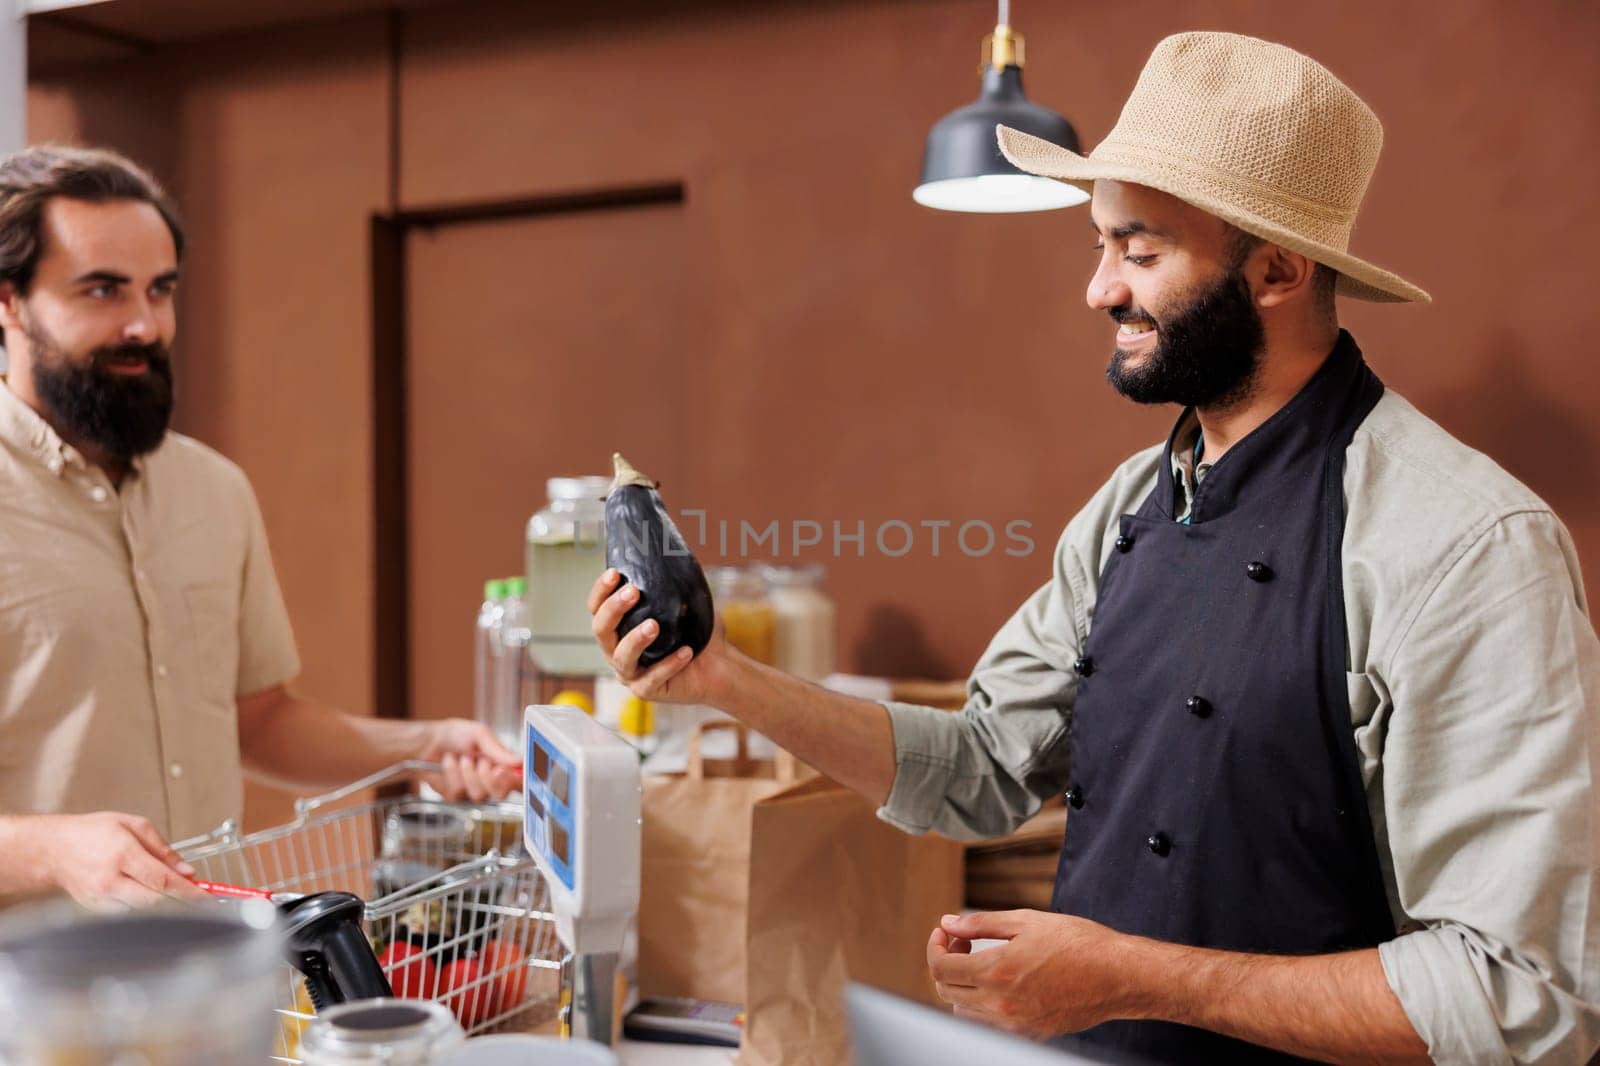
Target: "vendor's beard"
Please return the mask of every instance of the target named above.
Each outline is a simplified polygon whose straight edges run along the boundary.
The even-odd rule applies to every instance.
[[[1255,387],[1265,340],[1263,326],[1242,271],[1233,268],[1174,312],[1158,319],[1127,305],[1109,311],[1114,321],[1153,322],[1157,331],[1156,341],[1138,367],[1128,363],[1136,354],[1119,349],[1112,354],[1106,378],[1119,393],[1141,404],[1176,403],[1187,407],[1226,408],[1247,399]]]
[[[25,332],[33,352],[33,376],[36,392],[58,428],[100,449],[113,458],[125,461],[152,452],[163,440],[169,424],[174,398],[170,353],[163,343],[95,348],[84,363],[73,359],[45,333],[33,328]],[[118,374],[107,369],[107,364],[116,357],[138,357],[146,360],[146,371],[136,374]]]

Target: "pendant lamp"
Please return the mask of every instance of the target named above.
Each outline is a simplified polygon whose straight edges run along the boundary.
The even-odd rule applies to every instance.
[[[1010,213],[1057,209],[1087,202],[1088,195],[1073,185],[1021,172],[999,153],[995,125],[1004,125],[1038,136],[1075,152],[1080,150],[1076,132],[1065,118],[1025,98],[1022,85],[1024,39],[1011,29],[1009,0],[999,0],[998,22],[993,33],[984,39],[979,100],[947,114],[934,125],[927,138],[921,182],[913,191],[913,199],[924,206],[949,211],[985,213]]]

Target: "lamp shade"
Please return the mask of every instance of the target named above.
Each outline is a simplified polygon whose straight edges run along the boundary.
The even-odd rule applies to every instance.
[[[948,113],[935,124],[927,137],[921,181],[912,194],[917,203],[943,210],[992,213],[1047,210],[1081,204],[1089,198],[1082,190],[1062,182],[1023,173],[1000,154],[994,128],[1002,124],[1034,135],[1074,151],[1080,150],[1076,131],[1064,117],[1027,99],[1022,88],[1022,67],[1016,63],[990,63],[983,69],[981,91],[977,101]]]

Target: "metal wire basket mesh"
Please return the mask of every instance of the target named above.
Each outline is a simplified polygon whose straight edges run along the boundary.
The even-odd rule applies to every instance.
[[[556,1015],[563,950],[557,938],[546,885],[521,844],[521,807],[516,804],[458,804],[407,796],[324,812],[330,804],[404,774],[431,768],[427,763],[405,763],[316,799],[298,801],[296,818],[288,824],[240,837],[229,822],[209,835],[175,845],[202,879],[290,894],[342,890],[367,899],[364,916],[366,931],[397,997],[436,999],[450,1007],[470,1035],[496,1030],[528,1029]],[[315,1011],[301,976],[286,964],[273,1062],[298,1063],[299,1038]]]

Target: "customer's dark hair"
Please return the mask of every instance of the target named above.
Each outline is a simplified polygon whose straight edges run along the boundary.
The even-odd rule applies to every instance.
[[[0,159],[0,283],[8,282],[25,295],[33,282],[42,249],[41,225],[44,205],[50,198],[61,197],[99,203],[125,200],[149,203],[160,213],[171,233],[180,261],[184,250],[184,233],[175,206],[163,188],[147,171],[118,153],[109,150],[60,146],[33,146]]]

